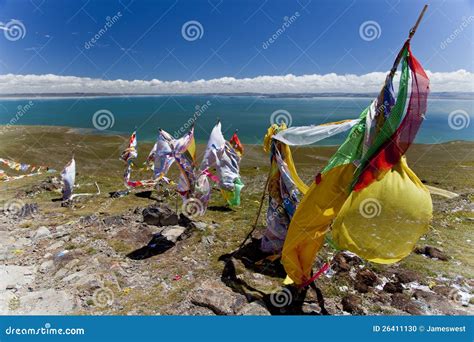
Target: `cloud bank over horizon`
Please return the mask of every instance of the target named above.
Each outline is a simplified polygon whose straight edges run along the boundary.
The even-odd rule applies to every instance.
[[[108,80],[71,76],[63,76],[51,74],[37,75],[22,75],[8,74],[0,75],[0,94],[43,93],[96,93],[151,94],[191,94],[214,93],[263,93],[267,94],[290,93],[330,93],[334,92],[347,93],[366,93],[379,91],[386,77],[387,72],[373,72],[368,74],[358,75],[351,74],[341,75],[333,73],[321,75],[316,74],[296,76],[291,74],[280,76],[262,76],[238,79],[231,77],[225,77],[206,80],[186,81],[162,81],[157,79],[147,80]],[[474,92],[474,73],[461,69],[453,72],[427,72],[431,82],[431,92]],[[395,76],[396,84],[399,78]]]

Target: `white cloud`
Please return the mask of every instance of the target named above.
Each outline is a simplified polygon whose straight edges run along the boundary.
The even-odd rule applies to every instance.
[[[18,75],[10,74],[0,75],[0,94],[31,93],[139,93],[150,94],[223,93],[242,93],[246,92],[259,93],[314,93],[335,92],[358,93],[377,92],[383,84],[386,74],[382,72],[373,72],[362,75],[351,74],[339,75],[333,73],[322,75],[317,74],[297,76],[291,74],[283,76],[263,76],[239,79],[228,77],[206,80],[199,80],[190,82],[182,81],[162,81],[157,79],[147,80],[107,80],[70,76],[62,76],[50,74],[40,75]],[[463,69],[452,72],[427,72],[431,81],[431,92],[452,92],[456,91],[469,92],[474,92],[474,74]]]

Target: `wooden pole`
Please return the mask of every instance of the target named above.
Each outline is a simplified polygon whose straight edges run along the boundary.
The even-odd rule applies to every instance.
[[[255,230],[257,226],[261,212],[263,205],[264,200],[266,195],[266,191],[270,180],[272,168],[270,164],[270,167],[265,184],[260,201],[259,206],[255,220],[255,221],[251,230],[247,235],[243,242],[242,242],[237,250],[237,251],[241,249],[245,244],[251,236]]]
[[[416,31],[429,5],[425,4],[413,28],[410,31],[409,36],[410,40]]]
[[[384,104],[383,103],[384,91],[390,79],[391,80],[395,74],[399,64],[403,55],[403,51],[412,38],[416,32],[419,25],[429,5],[424,5],[424,6],[414,26],[410,30],[407,39],[398,53],[391,69],[389,73],[386,78],[384,86],[378,96],[378,101],[377,113],[380,113],[383,109]]]
[[[409,34],[407,39],[397,56],[394,63],[389,75],[390,79],[394,75],[399,64],[405,47],[410,41],[416,32],[417,29],[428,7],[428,5],[424,5],[424,6],[414,26],[410,29]]]

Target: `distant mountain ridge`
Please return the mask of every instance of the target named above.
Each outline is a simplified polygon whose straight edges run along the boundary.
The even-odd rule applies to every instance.
[[[314,98],[337,97],[359,98],[370,97],[376,97],[379,93],[362,93],[330,92],[328,93],[276,93],[272,94],[262,93],[24,93],[0,94],[0,98],[29,98],[36,97],[41,98],[52,97],[56,98],[71,97],[80,97],[131,96],[233,96],[237,97],[246,96],[257,96],[271,98]],[[474,92],[430,92],[430,98],[435,99],[459,99],[474,100]]]

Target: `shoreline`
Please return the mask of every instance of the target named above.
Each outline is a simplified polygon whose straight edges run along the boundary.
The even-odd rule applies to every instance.
[[[87,98],[127,97],[140,97],[189,96],[194,96],[198,97],[207,96],[234,97],[259,97],[271,99],[313,99],[336,98],[373,98],[377,96],[377,93],[355,93],[335,92],[333,93],[148,93],[84,93],[31,93],[9,94],[0,94],[0,100],[37,99],[64,99]],[[435,92],[430,94],[430,99],[447,100],[474,100],[474,92]]]

